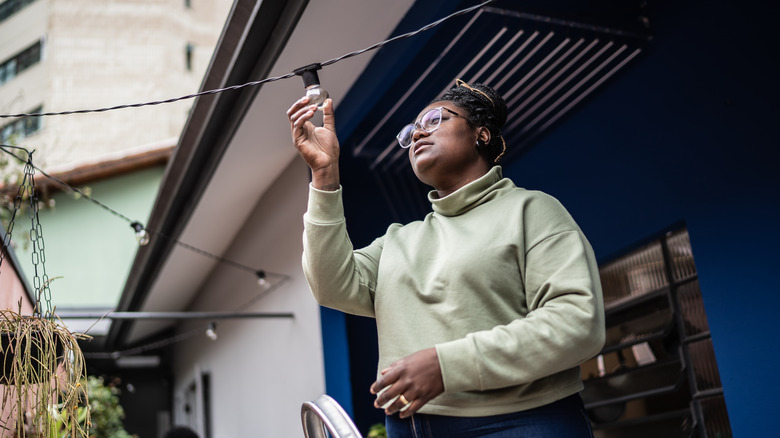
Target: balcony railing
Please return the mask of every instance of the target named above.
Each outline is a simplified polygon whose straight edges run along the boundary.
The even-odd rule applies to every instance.
[[[29,4],[36,0],[7,0],[4,2],[0,3],[0,22],[5,20]]]

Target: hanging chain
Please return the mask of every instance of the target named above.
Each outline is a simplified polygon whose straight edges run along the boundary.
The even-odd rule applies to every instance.
[[[17,194],[14,200],[14,206],[5,234],[3,238],[2,251],[0,251],[0,266],[1,266],[11,244],[11,239],[13,230],[15,223],[15,217],[22,204],[26,190],[27,173],[25,174],[23,180],[18,189]]]
[[[29,153],[24,169],[24,176],[21,182],[16,196],[14,200],[14,207],[3,239],[2,248],[0,252],[0,267],[6,255],[11,244],[12,233],[15,225],[16,216],[26,198],[29,202],[28,215],[31,221],[30,234],[30,242],[32,246],[33,284],[36,302],[34,309],[34,315],[52,317],[51,292],[49,286],[49,279],[45,269],[45,246],[38,214],[38,198],[35,187],[34,178],[35,169],[32,163],[32,153]]]
[[[31,221],[30,234],[30,242],[32,251],[33,279],[33,286],[36,296],[36,301],[34,310],[34,314],[38,316],[44,316],[53,318],[51,302],[51,292],[49,286],[50,281],[46,272],[45,264],[46,260],[45,251],[45,245],[42,232],[42,228],[39,219],[39,202],[34,179],[35,168],[32,162],[32,153],[30,153],[24,168],[24,179],[20,191],[23,195],[25,189],[27,192],[27,197],[29,201],[29,208],[28,215]],[[18,196],[16,202],[21,202]]]

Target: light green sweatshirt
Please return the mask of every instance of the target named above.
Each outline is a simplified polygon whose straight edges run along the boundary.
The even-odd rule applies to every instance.
[[[310,188],[309,206],[304,218],[304,271],[314,295],[321,305],[377,319],[380,369],[416,351],[436,346],[446,391],[420,409],[421,413],[457,416],[485,416],[521,411],[550,403],[583,389],[578,365],[598,353],[605,338],[603,303],[597,266],[592,249],[578,226],[560,203],[549,195],[516,187],[496,166],[489,173],[446,197],[437,200],[435,190],[428,195],[434,210],[421,221],[391,225],[385,234],[367,247],[354,251],[347,233],[340,190],[328,192]]]

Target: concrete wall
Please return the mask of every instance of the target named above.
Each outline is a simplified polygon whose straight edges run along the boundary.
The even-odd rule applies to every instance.
[[[290,277],[266,295],[253,275],[223,264],[217,266],[189,310],[260,312],[294,312],[294,319],[257,319],[223,320],[217,322],[218,340],[210,341],[204,334],[177,345],[174,354],[174,419],[177,424],[191,424],[204,435],[202,420],[203,407],[200,401],[202,391],[200,374],[209,373],[211,384],[213,438],[227,438],[245,436],[291,437],[302,436],[300,409],[303,401],[316,399],[325,390],[319,308],[310,292],[301,270],[302,236],[302,219],[308,196],[308,170],[303,162],[296,158],[259,202],[250,217],[225,255],[228,259],[260,267],[268,272],[272,285],[277,281],[274,272]],[[201,328],[205,331],[205,322],[179,326],[179,332]],[[189,402],[192,408],[188,415],[183,406]]]
[[[37,0],[10,17],[0,24],[0,62],[4,62],[41,39],[45,39],[49,12],[49,0]],[[42,62],[29,68],[14,78],[0,86],[0,110],[3,114],[26,112],[31,110],[42,104],[45,99],[46,89],[44,85],[46,79],[45,54],[45,45],[42,54]],[[0,126],[4,126],[12,120],[2,119]]]
[[[0,309],[8,309],[26,315],[31,315],[33,311],[33,305],[19,274],[16,269],[12,256],[6,255],[0,266]],[[13,424],[11,420],[15,414],[13,407],[14,398],[11,396],[9,405],[0,406],[0,437],[12,437],[11,432],[4,429],[5,427],[9,427]],[[5,399],[6,395],[5,391],[14,391],[15,388],[4,385],[0,385],[0,398]],[[0,252],[2,249],[2,242],[4,241],[5,233],[5,229],[0,229]]]
[[[183,0],[126,0],[98,2],[87,0],[37,0],[0,24],[0,60],[6,59],[41,38],[44,42],[41,62],[0,87],[0,111],[7,113],[27,112],[41,105],[48,112],[89,109],[167,99],[191,94],[198,90],[231,5],[231,0],[193,0],[189,9]],[[74,116],[45,117],[40,132],[24,140],[25,144],[38,151],[39,165],[44,167],[65,165],[91,157],[178,137],[194,100],[190,99],[170,104]],[[186,66],[186,46],[192,46],[191,69]]]
[[[138,248],[133,230],[125,220],[83,198],[74,198],[73,193],[58,192],[51,195],[55,206],[43,208],[39,211],[39,218],[44,236],[47,274],[50,278],[61,277],[51,282],[52,304],[60,310],[71,308],[88,308],[109,309],[114,307],[122,291],[130,266]],[[88,189],[92,197],[117,212],[142,223],[147,220],[157,193],[164,169],[159,166],[88,184]],[[18,245],[17,253],[20,265],[32,285],[33,271],[29,245],[26,245],[25,235],[30,229],[30,221],[25,214],[16,224],[14,238]],[[36,181],[44,177],[36,173]]]
[[[10,257],[6,256],[0,266],[0,309],[9,309],[19,313],[20,309],[19,304],[21,300],[21,314],[32,315],[33,305],[19,274],[16,269]],[[0,230],[0,238],[5,237],[5,232]]]

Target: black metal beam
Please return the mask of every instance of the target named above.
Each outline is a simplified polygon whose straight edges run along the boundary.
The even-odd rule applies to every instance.
[[[100,313],[98,312],[64,313],[58,313],[57,316],[61,319],[65,320],[72,319],[98,319],[121,320],[200,320],[254,318],[294,318],[294,313],[259,313],[237,312],[119,312]]]
[[[141,308],[173,247],[206,187],[235,130],[260,87],[252,87],[233,92],[199,97],[195,103],[171,161],[168,165],[161,189],[147,225],[151,229],[172,239],[155,239],[147,246],[139,248],[117,307],[124,311],[133,311]],[[259,3],[255,0],[237,0],[217,48],[201,88],[205,90],[253,81],[266,77],[282,50],[309,0],[272,0]],[[120,320],[117,324],[113,324],[107,337],[107,345],[118,347],[123,345],[129,335],[133,321]]]

